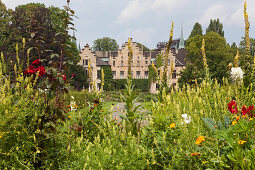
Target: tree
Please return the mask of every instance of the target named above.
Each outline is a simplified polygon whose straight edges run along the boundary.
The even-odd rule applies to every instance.
[[[210,32],[212,32],[210,31],[215,32],[219,34],[223,37],[224,37],[224,35],[223,24],[219,22],[221,21],[219,19],[215,20],[217,19],[212,20],[211,18],[210,23],[207,29],[206,28],[206,33]]]
[[[199,35],[195,36],[196,37],[191,38],[187,41],[186,46],[188,57],[188,61],[187,68],[183,70],[181,74],[182,76],[179,82],[186,82],[188,83],[189,78],[203,79],[203,78],[205,74],[204,68],[201,51],[202,41],[204,38],[205,42],[205,48],[207,60],[207,62],[209,69],[210,75],[212,79],[216,79],[220,82],[222,81],[223,77],[227,78],[229,77],[229,73],[227,67],[230,62],[232,62],[234,57],[229,45],[227,45],[225,38],[221,37],[218,33],[213,32],[209,32],[203,36]],[[193,73],[197,74],[195,78]],[[192,69],[192,67],[197,69]]]
[[[255,49],[255,38],[250,38],[250,51],[251,55],[254,55]],[[239,48],[244,51],[246,47],[246,44],[245,39],[243,36],[242,39],[239,44]]]
[[[143,51],[150,51],[150,49],[144,45],[140,43],[137,43],[137,45],[141,48],[143,48]]]
[[[0,46],[4,45],[5,40],[7,37],[9,30],[8,31],[7,27],[10,21],[11,17],[12,10],[7,10],[7,9],[4,3],[3,4],[1,0],[0,1]],[[0,50],[1,52],[1,48]]]
[[[93,42],[93,46],[92,47],[93,51],[118,51],[118,45],[116,41],[117,40],[112,39],[108,37],[105,37],[98,39]]]
[[[189,38],[191,38],[197,35],[203,35],[202,27],[201,24],[200,25],[197,21],[195,24],[196,25],[194,25],[190,35]]]
[[[11,60],[14,61],[16,60],[15,53],[15,47],[18,42],[20,47],[24,46],[21,43],[24,37],[26,41],[25,49],[19,47],[19,55],[21,62],[25,64],[28,58],[26,52],[29,48],[31,49],[30,56],[36,56],[32,58],[31,57],[30,62],[35,59],[46,59],[47,63],[44,65],[54,64],[50,61],[59,61],[59,54],[61,54],[62,49],[66,49],[63,58],[64,62],[76,63],[80,60],[79,53],[78,49],[72,41],[71,42],[72,38],[69,34],[65,35],[65,19],[67,15],[66,11],[55,7],[47,8],[42,4],[38,3],[30,3],[25,5],[21,5],[15,8],[15,11],[12,12],[10,21],[8,25],[6,25],[6,32],[1,39],[0,47],[0,51],[4,53],[7,61]],[[67,22],[71,21],[70,16]]]

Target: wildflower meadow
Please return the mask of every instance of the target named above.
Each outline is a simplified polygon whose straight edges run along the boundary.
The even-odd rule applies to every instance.
[[[186,83],[177,88],[167,85],[171,78],[167,73],[173,74],[174,64],[171,64],[171,69],[167,70],[168,55],[173,37],[174,22],[172,24],[169,41],[166,46],[167,52],[164,56],[163,72],[158,75],[158,68],[152,63],[152,68],[155,72],[155,78],[159,85],[157,94],[142,93],[136,89],[131,74],[131,67],[133,52],[130,38],[128,42],[128,74],[124,89],[118,92],[114,91],[107,91],[103,88],[107,85],[107,69],[101,69],[101,85],[100,89],[95,88],[95,82],[92,78],[92,69],[90,61],[88,65],[88,78],[86,82],[90,90],[86,89],[79,91],[73,88],[72,84],[79,88],[76,78],[84,73],[76,72],[70,66],[75,59],[71,57],[73,52],[69,43],[70,38],[68,32],[73,29],[72,18],[76,16],[69,5],[70,1],[67,1],[68,5],[60,13],[62,26],[50,46],[57,46],[58,51],[53,55],[52,50],[45,50],[46,38],[37,36],[38,30],[31,33],[31,39],[35,38],[33,46],[28,46],[29,39],[24,38],[13,47],[14,54],[7,54],[1,51],[0,68],[0,169],[113,169],[232,169],[255,170],[255,96],[254,77],[255,67],[253,57],[246,51],[243,60],[238,53],[227,70],[230,76],[221,80],[213,79],[209,67],[206,48],[207,42],[203,39],[200,52],[204,75],[202,80],[194,80],[194,83]],[[249,39],[248,16],[245,3],[244,8],[246,39]],[[33,30],[37,22],[33,21],[29,29]],[[7,55],[15,57],[11,62],[6,59]],[[37,29],[42,29],[39,25]]]

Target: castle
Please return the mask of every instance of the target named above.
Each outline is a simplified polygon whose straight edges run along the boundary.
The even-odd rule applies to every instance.
[[[90,66],[92,70],[91,75],[92,73],[92,80],[98,90],[101,86],[101,81],[100,77],[101,73],[101,66],[107,66],[111,67],[112,72],[113,76],[113,79],[126,79],[128,72],[128,55],[129,51],[127,42],[126,41],[118,51],[95,51],[94,53],[87,43],[80,53],[81,60],[78,64],[83,66],[86,70],[86,74],[88,74],[88,65],[90,61]],[[132,79],[148,79],[149,75],[149,67],[153,61],[156,66],[156,58],[160,53],[165,54],[165,47],[157,51],[143,51],[143,49],[139,47],[137,43],[131,40],[131,45],[133,52],[133,57],[131,65],[132,75]],[[174,69],[173,73],[169,82],[169,86],[177,86],[177,81],[179,77],[178,73],[185,68],[186,64],[185,59],[187,55],[184,46],[184,41],[183,34],[181,34],[181,38],[173,41],[169,55],[168,66],[168,77],[169,77],[171,66],[172,60],[174,64]],[[157,93],[158,86],[156,81],[155,83],[151,82],[150,89],[149,91],[152,93]],[[162,65],[159,69],[159,73],[164,70]]]

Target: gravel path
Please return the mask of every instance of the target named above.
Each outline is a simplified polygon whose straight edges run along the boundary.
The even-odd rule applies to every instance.
[[[118,123],[122,122],[122,120],[120,116],[125,116],[125,103],[121,102],[117,104],[112,107],[110,111],[112,112],[112,116],[115,121],[116,118]],[[143,108],[142,103],[135,103],[136,106],[141,105],[137,110],[138,115],[139,114],[146,115],[148,114],[148,111],[147,111]],[[146,117],[147,117],[149,116],[145,116],[142,122],[142,125],[147,125],[149,123],[147,119],[146,121]]]

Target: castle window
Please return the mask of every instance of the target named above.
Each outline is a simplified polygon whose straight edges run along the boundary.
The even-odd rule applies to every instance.
[[[148,76],[149,72],[147,71],[145,71],[144,76],[145,79],[148,79]]]
[[[120,79],[124,79],[124,71],[120,71]]]
[[[100,79],[101,77],[101,70],[97,70],[97,78]]]
[[[174,70],[172,76],[173,79],[176,79],[177,76],[176,71],[177,70]]]
[[[137,59],[138,61],[140,57],[138,55]]]
[[[140,71],[136,71],[136,78],[139,79],[140,79]]]
[[[121,62],[121,66],[124,66],[124,64],[122,60]]]
[[[115,67],[115,59],[113,62],[113,67]]]
[[[88,70],[86,68],[85,70],[85,74],[87,75],[88,74]]]
[[[114,71],[112,72],[113,76],[113,79],[116,79],[116,71]]]
[[[138,60],[137,62],[137,66],[140,66],[140,62]]]
[[[146,59],[145,64],[148,65],[148,61]]]

